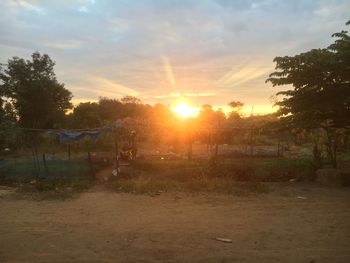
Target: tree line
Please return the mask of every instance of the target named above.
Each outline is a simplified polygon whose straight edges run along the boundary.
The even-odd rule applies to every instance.
[[[337,153],[340,146],[346,144],[350,125],[350,37],[347,31],[342,31],[331,35],[336,40],[326,48],[315,49],[292,56],[275,57],[276,68],[266,81],[275,86],[287,86],[293,88],[276,93],[278,110],[276,114],[267,116],[263,118],[241,118],[240,109],[244,104],[236,100],[229,103],[233,110],[228,117],[220,110],[213,110],[212,106],[208,104],[203,105],[198,116],[193,123],[203,128],[214,127],[250,127],[258,125],[273,129],[280,137],[292,132],[302,134],[308,134],[313,143],[313,149],[314,161],[321,166],[324,158],[329,157],[333,166],[337,167]],[[170,126],[178,122],[174,112],[162,104],[150,105],[142,103],[140,99],[130,96],[117,99],[101,97],[97,102],[89,102],[81,103],[74,107],[71,101],[73,96],[63,83],[59,82],[54,71],[55,62],[46,54],[34,52],[29,60],[16,57],[9,59],[6,65],[2,64],[0,68],[0,132],[3,142],[5,136],[10,137],[7,133],[16,127],[46,129],[54,129],[93,128],[100,127],[119,119],[129,118],[154,126]],[[346,25],[350,24],[349,20]]]
[[[0,119],[2,124],[15,125],[24,128],[44,129],[63,128],[94,128],[103,126],[113,121],[127,117],[151,121],[160,121],[165,122],[174,121],[175,117],[173,112],[167,107],[161,104],[157,104],[153,106],[144,103],[138,98],[131,96],[126,96],[119,99],[100,97],[98,102],[88,102],[80,103],[74,107],[71,101],[73,96],[70,90],[66,89],[64,84],[59,82],[54,71],[55,62],[46,54],[42,54],[36,52],[31,55],[31,60],[26,60],[22,58],[14,57],[8,60],[6,67],[0,68],[0,78],[1,82],[0,87]],[[224,113],[220,110],[214,111],[211,105],[206,104],[201,108],[200,118],[207,122],[216,122],[221,119],[225,119]],[[239,118],[238,109],[244,105],[240,102],[234,102],[229,103],[232,107],[234,117]]]

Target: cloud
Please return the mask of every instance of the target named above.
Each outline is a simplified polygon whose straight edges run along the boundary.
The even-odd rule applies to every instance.
[[[171,94],[198,94],[198,96],[188,96],[196,103],[201,104],[226,105],[228,100],[239,99],[249,104],[267,105],[269,98],[276,90],[263,82],[274,69],[272,60],[275,56],[296,54],[314,48],[327,46],[331,41],[331,34],[344,28],[344,24],[349,18],[350,3],[346,0],[317,1],[307,0],[290,1],[270,0],[186,0],[164,0],[154,1],[148,0],[130,1],[126,0],[110,1],[78,0],[2,0],[0,4],[0,56],[1,62],[13,56],[30,57],[31,53],[37,50],[50,55],[57,63],[56,70],[59,80],[72,90],[76,99],[96,99],[100,96],[110,96],[137,95],[147,103],[170,102],[173,98]],[[203,96],[199,94],[215,94],[215,96]]]
[[[75,49],[80,48],[83,44],[84,43],[83,41],[71,39],[71,40],[68,39],[63,41],[58,39],[58,40],[47,41],[47,42],[42,43],[44,46],[49,47],[60,49]]]
[[[166,94],[154,96],[151,98],[160,99],[169,98],[173,98],[190,97],[188,98],[195,97],[212,97],[217,95],[214,93],[169,93],[171,94]]]
[[[41,14],[44,13],[44,9],[36,5],[35,5],[29,1],[21,0],[17,0],[7,1],[5,0],[5,2],[4,4],[11,8],[19,8],[24,10],[31,11]]]

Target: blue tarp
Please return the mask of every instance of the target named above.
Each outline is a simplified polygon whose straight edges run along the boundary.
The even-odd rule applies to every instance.
[[[49,131],[47,134],[51,136],[56,136],[60,138],[60,140],[67,141],[76,141],[86,137],[90,137],[92,139],[97,139],[100,135],[110,131],[111,130],[105,129],[101,129],[100,130],[96,130],[76,131]]]

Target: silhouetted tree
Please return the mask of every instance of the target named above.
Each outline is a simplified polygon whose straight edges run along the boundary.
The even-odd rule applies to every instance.
[[[125,96],[120,100],[123,105],[122,110],[123,117],[129,117],[140,118],[143,112],[144,105],[143,105],[141,100],[135,97],[131,96]]]
[[[292,85],[293,89],[277,93],[277,95],[283,96],[282,100],[276,103],[279,107],[278,113],[281,118],[288,126],[308,129],[323,128],[326,132],[328,140],[327,145],[328,153],[335,168],[336,164],[336,151],[337,145],[335,128],[347,128],[350,124],[350,37],[345,30],[341,32],[332,35],[338,39],[333,44],[324,49],[314,49],[304,53],[294,56],[277,57],[273,60],[276,62],[276,71],[270,75],[266,82],[271,82],[273,86]]]
[[[123,105],[119,100],[115,99],[111,99],[103,97],[102,96],[99,100],[98,105],[99,109],[99,113],[101,120],[107,122],[114,121],[123,117]]]
[[[227,104],[232,108],[232,112],[230,112],[229,117],[229,119],[234,120],[240,119],[241,115],[240,112],[242,108],[244,105],[245,104],[239,101],[231,101],[231,102]]]
[[[34,52],[31,60],[25,60],[22,58],[14,57],[8,60],[8,65],[0,70],[0,79],[2,83],[0,85],[1,94],[11,102],[18,117],[20,125],[24,127],[39,128],[51,128],[62,121],[65,115],[66,111],[73,106],[70,102],[72,95],[70,91],[64,88],[64,84],[58,82],[54,70],[54,63],[48,55],[42,55],[38,52]]]
[[[99,104],[94,102],[87,102],[85,103],[81,103],[77,106],[74,108],[73,115],[74,128],[93,128],[100,127],[102,124],[102,120],[100,115]]]

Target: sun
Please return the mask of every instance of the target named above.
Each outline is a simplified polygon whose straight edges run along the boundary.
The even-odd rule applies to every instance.
[[[179,116],[185,118],[189,117],[193,117],[197,115],[197,109],[194,107],[192,107],[187,103],[183,101],[179,102],[174,106],[170,108]]]

